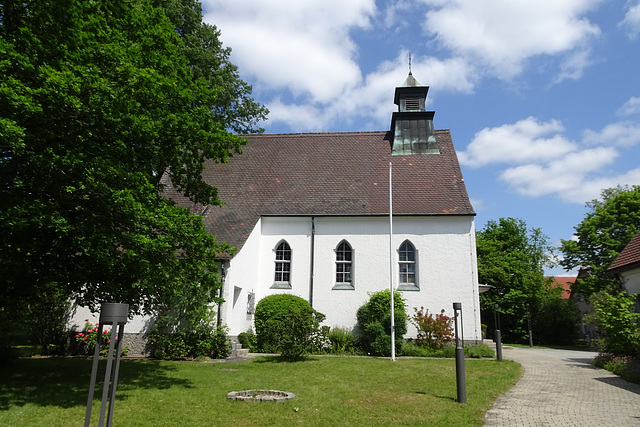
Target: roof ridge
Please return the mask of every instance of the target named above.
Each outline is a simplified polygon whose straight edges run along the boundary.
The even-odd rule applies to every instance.
[[[282,138],[289,137],[310,136],[333,135],[363,134],[375,134],[386,133],[390,131],[348,131],[330,132],[324,131],[326,132],[309,132],[287,133],[272,133],[250,134],[243,134],[238,136],[247,137],[253,137],[257,136],[274,137]]]
[[[354,135],[377,134],[392,132],[389,130],[381,130],[379,131],[339,131],[309,132],[287,133],[265,133],[243,134],[237,136],[244,137],[273,137],[284,138],[304,136],[311,136],[334,135]],[[435,129],[434,131],[437,133],[445,133],[450,132],[450,129]]]

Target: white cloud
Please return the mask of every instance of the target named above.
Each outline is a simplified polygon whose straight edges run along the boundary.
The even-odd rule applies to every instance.
[[[589,180],[585,177],[600,170],[604,167],[612,164],[618,155],[617,151],[613,148],[607,147],[597,147],[597,148],[574,152],[550,162],[539,164],[534,163],[507,169],[500,174],[500,179],[505,182],[520,194],[528,196],[537,197],[551,194],[555,194],[562,199],[569,202],[583,203],[597,196],[603,187],[594,188],[595,180]]]
[[[324,130],[324,127],[329,119],[323,111],[309,104],[303,105],[289,104],[285,104],[278,98],[267,104],[270,111],[269,117],[271,121],[288,123],[293,131],[317,131]]]
[[[461,164],[475,167],[487,165],[493,163],[512,163],[521,164],[532,162],[548,161],[576,150],[576,144],[568,140],[558,133],[563,132],[563,125],[558,121],[538,122],[533,116],[515,123],[494,128],[486,128],[477,133],[465,151],[458,151]]]
[[[640,143],[640,123],[629,121],[625,121],[608,125],[598,132],[591,130],[584,131],[583,136],[583,141],[587,144],[595,145],[596,144],[603,144],[630,147]]]
[[[389,29],[393,28],[400,29],[408,26],[409,24],[405,18],[406,12],[411,10],[414,7],[412,2],[408,0],[398,0],[396,1],[389,1],[384,11],[384,16],[383,20],[385,28]]]
[[[562,72],[566,78],[581,74],[580,68],[589,64],[584,55],[588,41],[600,34],[600,29],[582,15],[593,9],[602,0],[539,0],[535,2],[527,1],[481,0],[421,0],[433,8],[427,12],[424,27],[427,32],[435,37],[442,45],[456,53],[490,66],[495,74],[502,78],[510,78],[520,73],[526,60],[537,55],[567,55],[569,61]],[[583,52],[577,56],[576,52]]]
[[[564,201],[572,203],[583,203],[598,197],[602,189],[622,184],[640,184],[640,168],[627,171],[618,171],[612,166],[621,155],[618,147],[627,148],[640,142],[640,124],[629,122],[614,123],[604,127],[601,131],[586,130],[583,134],[583,140],[579,143],[567,140],[563,135],[564,129],[559,121],[540,122],[532,117],[514,123],[492,128],[486,128],[478,132],[465,151],[458,153],[461,164],[474,167],[498,164],[506,165],[499,173],[499,180],[505,183],[516,193],[529,197],[537,197],[553,195]]]
[[[583,132],[583,143],[590,145],[607,145],[623,147],[631,147],[640,143],[640,122],[630,120],[626,120],[607,125],[600,131],[596,131],[588,129]],[[636,97],[630,97],[615,113],[621,116],[631,116],[640,113],[640,98]]]
[[[640,97],[631,97],[624,105],[617,110],[616,114],[623,116],[628,116],[638,114],[640,114]]]
[[[268,123],[284,123],[294,131],[324,130],[339,123],[349,124],[356,120],[369,129],[387,129],[393,110],[393,88],[402,84],[407,72],[409,51],[399,48],[395,59],[383,61],[371,72],[363,76],[357,61],[359,50],[349,33],[356,29],[370,29],[372,20],[377,13],[375,0],[331,0],[322,2],[273,0],[205,0],[205,20],[220,27],[223,43],[233,48],[233,61],[262,93],[277,93],[272,100],[262,99],[271,112]],[[463,58],[442,59],[417,55],[413,55],[412,70],[422,84],[435,86],[440,90],[468,93],[473,92],[476,72]],[[403,19],[414,5],[405,0],[399,0],[387,6],[383,20],[390,26]]]
[[[223,42],[234,49],[233,59],[243,72],[254,77],[262,86],[279,89],[286,88],[296,96],[309,97],[314,101],[327,102],[345,89],[358,84],[362,78],[359,67],[355,60],[356,46],[349,36],[349,31],[355,28],[369,28],[370,19],[376,11],[374,0],[327,0],[320,2],[273,0],[204,0],[206,12],[204,20],[221,28]]]
[[[327,102],[310,102],[303,105],[293,104],[284,104],[279,97],[266,104],[270,111],[269,121],[285,123],[294,131],[314,131],[325,130],[339,121],[348,122],[358,119],[362,120],[362,130],[380,130],[387,129],[390,123],[391,113],[397,108],[393,103],[393,88],[401,85],[407,74],[407,65],[408,51],[402,50],[394,60],[381,63],[376,70],[368,74],[362,83],[345,89]],[[448,90],[462,92],[471,92],[475,83],[469,80],[470,73],[465,62],[457,58],[442,60],[431,57],[413,57],[412,67],[414,76],[429,76],[429,82],[419,81],[423,85],[433,85],[440,90]],[[429,95],[427,109],[432,95]]]
[[[619,24],[622,28],[626,30],[628,35],[631,39],[636,39],[640,33],[640,1],[638,3],[630,7],[627,11],[623,20]]]
[[[593,63],[591,56],[591,49],[587,48],[581,48],[583,49],[578,49],[567,56],[566,60],[562,63],[560,72],[553,82],[555,84],[561,83],[562,81],[567,79],[576,80],[580,79],[583,75],[584,70]]]

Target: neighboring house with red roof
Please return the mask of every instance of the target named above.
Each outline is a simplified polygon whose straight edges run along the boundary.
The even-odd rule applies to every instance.
[[[580,327],[582,338],[587,339],[596,339],[600,337],[597,327],[587,321],[588,317],[585,317],[593,312],[593,305],[579,295],[572,292],[572,286],[578,281],[585,278],[587,274],[586,270],[581,268],[576,276],[554,276],[550,277],[554,282],[555,286],[561,287],[563,290],[560,297],[564,299],[572,299],[574,302],[580,313]]]
[[[640,233],[639,231],[618,256],[607,270],[608,273],[616,275],[619,279],[626,290],[630,295],[637,294],[638,302],[636,306],[640,313]]]
[[[323,325],[355,328],[357,309],[368,301],[371,292],[389,289],[392,265],[394,285],[406,300],[408,314],[423,306],[434,314],[443,309],[452,317],[452,302],[462,302],[464,339],[481,340],[481,333],[475,233],[475,213],[469,199],[449,130],[433,130],[433,112],[425,109],[428,87],[419,85],[410,73],[403,86],[396,89],[394,98],[399,110],[392,114],[390,131],[331,133],[268,134],[245,135],[248,142],[240,155],[233,156],[225,163],[207,162],[202,179],[217,188],[222,207],[195,207],[212,235],[238,249],[233,256],[220,259],[225,275],[222,295],[225,301],[219,308],[219,323],[228,325],[231,337],[252,328],[254,308],[259,300],[271,294],[288,293],[301,296],[327,317]],[[389,240],[390,164],[392,177],[393,239]],[[174,192],[170,197],[192,208],[183,197]],[[410,325],[410,336],[416,334]]]
[[[563,289],[563,290],[560,296],[563,299],[569,299],[571,296],[571,287],[575,282],[577,278],[570,276],[551,276],[550,278],[554,280],[554,285]]]

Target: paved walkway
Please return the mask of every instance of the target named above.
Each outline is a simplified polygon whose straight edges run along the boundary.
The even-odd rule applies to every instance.
[[[523,378],[510,390],[498,399],[492,409],[485,414],[485,426],[640,426],[640,385],[627,382],[605,370],[593,367],[588,363],[597,353],[563,350],[520,348],[503,346],[503,359],[513,360],[521,364],[525,370]]]

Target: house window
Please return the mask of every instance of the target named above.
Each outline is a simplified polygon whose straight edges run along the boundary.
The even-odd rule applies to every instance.
[[[292,252],[290,246],[286,241],[282,241],[276,248],[275,253],[275,271],[274,284],[271,288],[283,288],[287,289],[291,288],[291,260]]]
[[[417,274],[416,251],[414,246],[408,241],[402,243],[399,249],[399,281],[398,290],[418,290]]]
[[[353,274],[353,251],[350,245],[346,241],[342,241],[337,247],[335,251],[336,255],[336,282],[333,289],[341,289],[352,290],[354,289]]]

